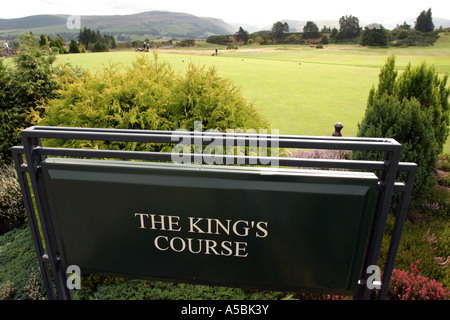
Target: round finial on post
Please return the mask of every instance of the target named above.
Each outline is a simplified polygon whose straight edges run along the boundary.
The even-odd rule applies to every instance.
[[[335,129],[335,131],[332,135],[337,137],[341,137],[342,136],[341,131],[344,126],[343,127],[342,123],[339,122],[334,125]]]

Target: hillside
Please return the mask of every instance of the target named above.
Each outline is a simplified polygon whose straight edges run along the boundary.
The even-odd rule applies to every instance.
[[[147,12],[129,15],[80,16],[81,28],[86,27],[113,35],[131,39],[180,38],[206,38],[210,35],[215,34],[232,34],[236,31],[234,27],[219,19],[204,17],[198,17],[193,15],[182,13],[155,11]],[[66,23],[69,15],[37,15],[22,18],[10,19],[0,19],[0,39],[6,39],[13,40],[20,34],[24,32],[32,32],[37,35],[43,33],[53,36],[60,35],[66,40],[76,39],[79,30],[68,28]]]

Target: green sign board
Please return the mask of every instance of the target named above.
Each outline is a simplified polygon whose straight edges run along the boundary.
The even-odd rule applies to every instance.
[[[283,290],[300,289],[329,293],[354,294],[357,288],[374,212],[378,179],[373,173],[299,170],[251,167],[188,165],[184,164],[51,158],[41,163],[51,217],[63,266],[78,265],[83,273],[100,273],[152,279]]]

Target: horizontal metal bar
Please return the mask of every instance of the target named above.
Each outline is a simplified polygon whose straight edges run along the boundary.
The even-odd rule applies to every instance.
[[[393,151],[401,149],[401,145],[394,140],[388,139],[370,139],[331,137],[330,138],[320,137],[284,136],[273,135],[226,133],[174,131],[172,132],[168,131],[162,132],[158,131],[138,130],[93,129],[75,128],[47,127],[32,127],[22,131],[23,138],[32,137],[55,139],[97,140],[110,141],[123,141],[149,143],[169,143],[173,144],[182,143],[199,144],[208,145],[215,139],[222,139],[223,146],[232,145],[230,146],[248,145],[253,142],[259,142],[268,147],[289,148],[302,148],[325,149],[348,150],[378,151],[383,152]]]
[[[409,175],[413,174],[414,176],[418,166],[414,163],[400,162],[398,166],[398,172],[405,172]],[[394,191],[407,192],[411,192],[413,185],[409,185],[408,183],[404,182],[395,182],[394,187]],[[407,179],[408,181],[408,176]]]
[[[400,171],[411,172],[415,172],[417,169],[418,165],[414,163],[404,162],[399,162],[398,166],[398,170]]]
[[[395,191],[399,192],[397,191],[404,192],[406,189],[406,184],[402,182],[395,182],[394,187],[394,191]]]
[[[322,168],[329,167],[339,169],[367,170],[374,171],[383,170],[386,166],[384,162],[380,161],[341,160],[311,159],[276,157],[278,158],[263,157],[235,156],[231,155],[210,155],[216,159],[221,156],[225,163],[229,163],[231,158],[236,158],[236,163],[240,164],[244,161],[247,164],[251,163],[250,160],[255,161],[260,165],[269,161],[278,160],[279,166],[296,167],[317,167]],[[53,156],[84,157],[129,159],[163,161],[172,161],[172,154],[160,152],[140,152],[109,150],[87,149],[63,148],[54,148],[42,147],[34,150],[40,155]],[[415,163],[407,163],[401,162],[399,165],[399,172],[416,170],[417,166]],[[402,182],[396,182],[394,186],[394,190],[404,192],[407,186]],[[12,148],[13,154],[24,154],[24,148],[21,146],[16,146]],[[27,164],[22,164],[19,170],[28,171]],[[192,161],[202,155],[191,154],[190,156]]]
[[[181,156],[188,162],[195,162],[201,159],[203,163],[230,164],[270,165],[275,163],[279,166],[298,167],[307,167],[330,168],[343,169],[366,170],[374,171],[375,170],[383,170],[385,167],[385,163],[380,161],[337,160],[315,159],[275,157],[260,157],[248,156],[226,155],[207,155],[209,161],[205,161],[205,155],[199,154],[182,154],[161,152],[129,151],[65,148],[54,148],[42,147],[34,150],[40,155],[51,156],[85,157],[92,158],[110,158],[129,159],[177,162],[174,159]]]
[[[19,162],[19,157],[21,157],[24,153],[24,147],[22,146],[13,146],[11,149],[14,160],[15,158],[17,163],[18,160]],[[23,163],[23,161],[20,161],[20,164],[16,165],[16,167],[15,168],[18,174],[28,172],[28,167],[26,163]]]
[[[293,139],[299,139],[306,140],[310,139],[315,140],[332,140],[339,139],[343,141],[351,141],[384,143],[388,143],[398,145],[397,141],[389,138],[367,137],[335,137],[313,136],[289,135],[262,134],[247,132],[233,131],[224,133],[216,131],[196,131],[178,130],[174,131],[152,130],[126,129],[100,128],[65,127],[37,126],[33,126],[24,130],[25,131],[33,131],[37,132],[42,131],[49,131],[62,132],[66,131],[77,132],[104,133],[112,132],[116,134],[139,134],[150,135],[154,134],[163,135],[172,135],[176,132],[178,134],[194,136],[200,135],[223,136],[258,137],[265,136],[270,138]]]

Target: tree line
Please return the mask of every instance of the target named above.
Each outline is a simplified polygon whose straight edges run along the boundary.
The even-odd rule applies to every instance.
[[[364,46],[369,46],[408,45],[422,45],[433,44],[438,37],[437,32],[433,32],[435,28],[433,22],[431,8],[426,11],[424,9],[417,18],[413,29],[406,22],[390,31],[385,28],[380,24],[372,24],[362,28],[357,17],[350,15],[342,16],[339,20],[339,28],[333,28],[325,26],[320,29],[314,21],[307,21],[301,33],[295,32],[290,32],[290,28],[287,22],[278,21],[274,23],[271,30],[257,32],[250,34],[241,27],[234,35],[220,35],[210,36],[207,40],[207,42],[225,45],[229,45],[234,42],[241,44],[262,44],[285,43],[295,44],[308,43],[317,43],[326,44],[330,42],[348,42],[359,43]]]
[[[106,34],[102,35],[99,30],[95,31],[89,28],[85,27],[82,30],[81,28],[78,37],[78,42],[86,48],[94,52],[98,52],[109,51],[109,49],[113,49],[116,48],[116,41],[114,36]]]

